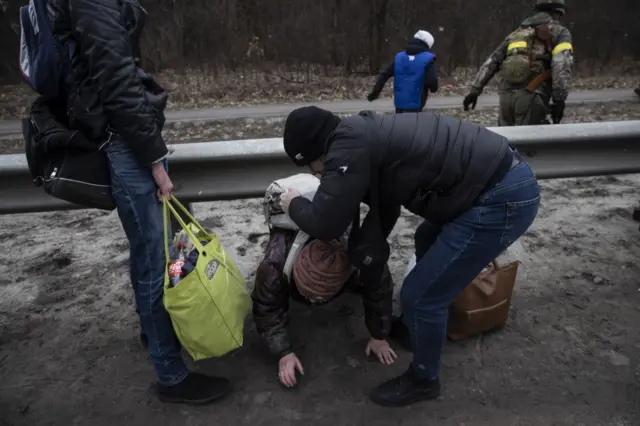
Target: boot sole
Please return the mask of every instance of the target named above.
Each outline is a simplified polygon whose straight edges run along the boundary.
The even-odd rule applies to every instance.
[[[210,396],[206,398],[196,400],[176,397],[172,397],[168,396],[158,393],[159,401],[166,403],[179,403],[193,405],[204,405],[210,403],[219,401],[230,395],[232,393],[232,389],[230,388],[223,393],[215,395]]]
[[[370,396],[371,401],[378,405],[385,407],[396,408],[402,407],[416,403],[426,401],[432,400],[436,399],[440,397],[440,391],[433,391],[433,392],[419,396],[404,400],[396,402],[385,401],[379,400],[371,395]]]

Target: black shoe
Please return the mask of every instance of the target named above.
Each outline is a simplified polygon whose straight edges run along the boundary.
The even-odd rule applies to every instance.
[[[387,407],[399,407],[422,401],[435,399],[439,397],[440,393],[440,384],[438,379],[434,380],[425,380],[417,378],[410,367],[405,373],[378,386],[370,395],[371,400],[376,404]]]
[[[390,339],[399,344],[407,351],[412,352],[413,350],[410,336],[409,331],[406,326],[403,322],[402,317],[393,317],[391,329],[389,337]]]
[[[157,385],[157,389],[159,398],[162,402],[175,403],[196,404],[206,404],[221,399],[231,393],[231,384],[227,379],[208,376],[190,372],[186,378],[181,382],[172,386]]]
[[[636,95],[640,96],[640,87],[639,87],[634,90],[634,91]]]
[[[146,334],[142,331],[140,331],[139,338],[141,346],[146,350],[148,349],[148,338]]]

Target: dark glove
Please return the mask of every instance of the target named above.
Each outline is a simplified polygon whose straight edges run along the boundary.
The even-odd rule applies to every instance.
[[[550,111],[552,119],[554,124],[559,124],[563,117],[564,113],[565,105],[565,101],[559,100],[554,100],[552,104],[550,106]]]
[[[371,102],[378,98],[378,94],[374,92],[371,92],[367,97],[368,101]]]
[[[473,110],[474,109],[475,109],[477,102],[478,98],[478,94],[472,93],[470,93],[464,98],[463,105],[465,111],[468,111],[471,104]]]

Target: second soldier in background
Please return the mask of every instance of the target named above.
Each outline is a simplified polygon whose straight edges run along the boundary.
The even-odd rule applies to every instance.
[[[464,109],[475,108],[478,97],[494,75],[499,72],[501,79],[499,104],[500,102],[499,126],[535,125],[548,123],[546,117],[550,113],[554,123],[559,123],[562,119],[572,77],[573,57],[572,37],[568,29],[557,21],[566,11],[564,0],[538,0],[535,9],[536,13],[522,22],[520,26],[506,38],[482,65],[473,82],[469,93],[464,100]]]

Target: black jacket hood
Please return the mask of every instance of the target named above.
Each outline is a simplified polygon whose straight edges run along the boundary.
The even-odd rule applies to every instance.
[[[416,55],[430,50],[427,44],[421,40],[417,39],[411,39],[408,43],[406,48],[405,50],[407,54],[412,55]]]

